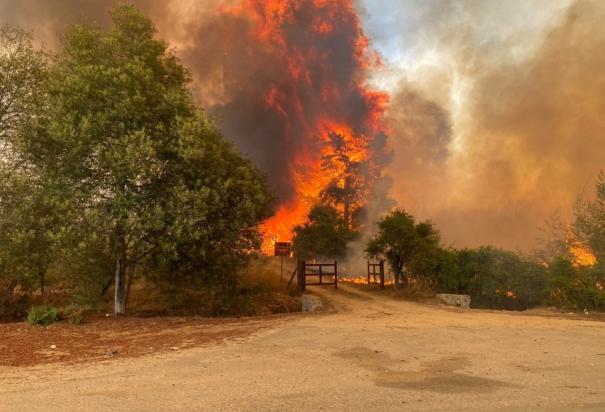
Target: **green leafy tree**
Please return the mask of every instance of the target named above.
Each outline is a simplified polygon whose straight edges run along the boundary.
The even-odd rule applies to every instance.
[[[67,32],[63,51],[58,55],[50,72],[48,84],[48,113],[32,125],[25,150],[31,161],[43,169],[47,178],[77,214],[63,231],[63,242],[81,245],[79,251],[86,257],[96,245],[101,248],[99,256],[109,256],[113,262],[116,314],[125,313],[128,286],[137,274],[166,278],[159,273],[169,273],[173,282],[185,276],[194,277],[204,271],[220,277],[233,268],[233,256],[253,251],[257,224],[269,214],[271,198],[263,178],[227,144],[203,114],[198,112],[188,90],[189,74],[163,41],[156,39],[156,30],[148,18],[131,6],[119,6],[111,11],[113,25],[107,30],[91,26],[75,26]]]
[[[385,259],[390,265],[394,275],[395,287],[399,288],[406,279],[405,275],[406,271],[413,273],[415,269],[419,276],[427,275],[436,266],[438,257],[439,234],[430,221],[417,223],[412,215],[401,209],[396,209],[378,222],[378,234],[367,243],[366,254],[372,258]]]
[[[56,206],[41,177],[39,170],[22,156],[23,137],[26,128],[38,118],[43,111],[45,102],[45,93],[43,85],[46,78],[47,64],[46,56],[32,46],[32,38],[30,34],[19,29],[6,26],[0,29],[0,281],[6,289],[6,297],[10,300],[13,291],[18,284],[25,291],[36,285],[40,286],[43,296],[46,273],[51,263],[54,246],[52,230],[59,216]]]
[[[46,68],[46,59],[43,53],[33,47],[31,34],[16,28],[5,26],[0,28],[0,173],[2,173],[0,184],[5,183],[10,173],[15,171],[21,164],[21,160],[17,155],[18,138],[23,125],[29,122],[36,113],[42,101],[43,89],[42,84],[45,78]]]
[[[577,310],[591,309],[603,310],[605,307],[605,273],[604,269],[600,264],[592,267],[574,265],[568,258],[561,256],[554,260],[548,268],[548,282],[547,286],[548,298],[548,303],[558,307]]]
[[[325,205],[315,205],[309,213],[307,222],[294,228],[293,248],[296,256],[302,259],[331,258],[341,258],[345,256],[347,252],[347,244],[358,237],[358,233],[349,229],[343,219],[335,208]]]
[[[153,264],[161,270],[157,273],[174,284],[185,282],[189,284],[199,282],[215,285],[227,292],[235,287],[237,270],[251,257],[251,252],[259,252],[262,238],[258,228],[259,223],[272,215],[274,199],[263,176],[227,142],[213,124],[202,115],[187,120],[180,124],[178,134],[180,143],[175,154],[175,159],[169,167],[172,180],[164,208],[164,220],[167,225],[167,230],[160,232],[156,239],[157,247],[150,254]]]
[[[17,285],[21,285],[26,290],[37,285],[40,289],[41,295],[45,298],[46,275],[56,256],[56,243],[57,232],[64,220],[61,214],[62,207],[37,178],[14,175],[0,190],[0,244],[2,248],[0,252],[0,272],[7,281],[8,287],[12,289]]]

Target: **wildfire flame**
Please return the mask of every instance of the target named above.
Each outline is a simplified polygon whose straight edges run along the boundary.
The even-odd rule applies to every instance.
[[[572,258],[572,263],[577,267],[589,266],[593,266],[597,263],[597,259],[591,250],[576,237],[570,229],[568,232],[568,237],[567,242],[568,246],[568,250]]]
[[[355,161],[371,161],[373,154],[368,144],[362,144],[383,131],[382,115],[389,96],[372,90],[364,83],[367,69],[380,64],[380,59],[369,49],[369,42],[363,31],[352,0],[245,0],[238,5],[227,9],[223,12],[236,18],[246,18],[250,23],[249,38],[240,40],[261,45],[263,52],[271,56],[271,61],[281,61],[279,81],[271,82],[260,91],[259,102],[285,124],[283,136],[275,137],[286,141],[290,151],[282,155],[287,157],[287,170],[279,171],[288,181],[292,194],[281,199],[274,216],[264,223],[262,229],[265,234],[264,250],[270,251],[274,242],[291,240],[293,226],[303,223],[312,205],[316,203],[322,191],[335,178],[336,170],[331,174],[322,169],[322,158],[330,151],[326,144],[330,133],[339,133],[351,147],[349,155]]]
[[[344,278],[339,278],[339,282],[350,283],[354,284],[369,285],[367,277],[342,277]],[[387,279],[386,278],[384,282],[385,286],[393,285],[394,284],[393,280]],[[372,283],[373,286],[376,283]]]

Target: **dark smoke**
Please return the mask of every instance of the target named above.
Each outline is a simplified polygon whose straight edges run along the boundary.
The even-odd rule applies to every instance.
[[[363,37],[357,16],[351,8],[345,7],[339,2],[330,2],[320,5],[310,0],[298,1],[286,1],[290,15],[277,27],[285,43],[276,38],[269,38],[262,42],[256,40],[255,33],[258,28],[249,14],[220,13],[202,22],[193,22],[188,31],[191,35],[191,43],[180,53],[187,65],[191,67],[202,97],[210,112],[217,117],[226,135],[235,141],[242,150],[267,172],[283,201],[294,195],[291,159],[298,153],[318,151],[320,142],[317,128],[322,117],[348,125],[357,133],[368,133],[368,113],[375,111],[377,103],[366,95],[360,84],[365,74],[358,53],[357,42]],[[319,33],[310,29],[319,23],[333,24],[333,31]],[[265,11],[261,2],[255,2],[260,15]],[[272,107],[267,107],[266,100],[269,94],[274,102]],[[293,70],[300,72],[294,76]]]

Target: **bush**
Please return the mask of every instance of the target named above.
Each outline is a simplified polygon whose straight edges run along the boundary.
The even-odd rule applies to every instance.
[[[297,257],[304,260],[306,259],[325,258],[331,259],[344,257],[347,252],[347,247],[348,243],[358,238],[359,233],[349,228],[346,221],[341,217],[337,209],[331,206],[319,204],[314,206],[310,211],[307,217],[307,222],[302,225],[297,225],[293,230],[294,234],[293,245],[294,252]]]
[[[57,308],[43,305],[41,306],[32,306],[28,312],[27,321],[29,323],[32,325],[41,325],[46,326],[51,324],[55,322],[59,319],[59,312]]]
[[[549,268],[548,295],[549,303],[555,306],[562,308],[576,310],[590,309],[593,310],[601,310],[605,309],[605,291],[603,288],[605,284],[605,278],[603,268],[599,265],[592,267],[575,267],[570,260],[558,256],[554,261]]]
[[[84,319],[84,308],[78,305],[70,305],[61,309],[61,318],[67,320],[71,324],[78,325],[83,323]]]
[[[515,253],[488,247],[483,247],[478,249],[469,249],[445,251],[442,255],[440,265],[439,288],[440,292],[455,293],[462,293],[470,295],[474,306],[500,309],[517,310],[522,310],[539,305],[543,302],[546,285],[546,270],[538,264],[522,257]]]

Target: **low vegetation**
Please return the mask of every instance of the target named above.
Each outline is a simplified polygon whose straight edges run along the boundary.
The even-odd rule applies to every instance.
[[[436,293],[469,294],[475,307],[518,310],[539,306],[553,306],[564,309],[581,311],[594,310],[605,310],[605,268],[598,257],[603,255],[601,235],[605,214],[605,188],[603,174],[597,182],[596,201],[584,203],[578,213],[574,237],[585,239],[591,250],[582,251],[592,256],[592,250],[597,257],[589,260],[590,264],[579,262],[574,257],[569,242],[561,238],[555,243],[561,246],[549,254],[539,253],[540,258],[525,256],[519,253],[490,247],[466,249],[443,248],[439,243],[439,233],[430,222],[416,222],[412,215],[402,210],[393,211],[378,223],[378,234],[368,243],[366,251],[369,258],[383,259],[390,265],[395,281],[395,287],[403,287],[415,281],[430,285]]]
[[[29,323],[32,325],[36,325],[47,326],[59,320],[59,310],[54,307],[43,305],[39,306],[32,306],[28,312],[27,321]]]

